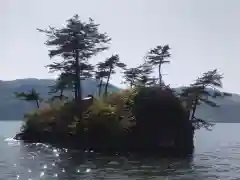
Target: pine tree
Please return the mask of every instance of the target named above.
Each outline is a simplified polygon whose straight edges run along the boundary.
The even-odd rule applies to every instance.
[[[197,108],[200,104],[204,103],[212,107],[218,107],[220,106],[213,101],[209,99],[209,97],[216,98],[216,96],[222,96],[222,94],[218,93],[214,93],[213,94],[209,92],[209,89],[213,89],[216,92],[217,88],[222,88],[222,83],[221,81],[223,77],[218,73],[217,69],[215,69],[205,73],[192,84],[188,87],[183,89],[181,93],[180,92],[180,97],[186,104],[186,108],[188,112],[189,119],[191,120],[193,124],[195,129],[197,129],[203,126],[203,127],[208,128],[212,125],[206,121],[199,118],[195,117],[195,115]],[[223,97],[224,96],[228,96],[227,94],[223,94]]]
[[[137,81],[139,78],[141,74],[141,70],[137,67],[138,68],[126,68],[124,72],[123,73],[124,82],[122,83],[127,84],[130,86],[131,89],[133,86],[136,86]]]
[[[96,67],[97,69],[95,72],[95,78],[99,83],[97,84],[98,90],[98,96],[100,97],[102,93],[102,89],[104,78],[105,80],[108,76],[108,73],[106,69],[105,64],[103,62],[99,62],[101,63],[98,63]]]
[[[100,33],[98,30],[99,25],[97,24],[90,18],[88,22],[84,22],[80,20],[78,14],[67,20],[67,25],[61,28],[50,27],[46,30],[38,29],[40,32],[44,32],[48,38],[45,45],[56,47],[49,50],[49,56],[52,58],[56,56],[61,56],[65,60],[60,63],[52,64],[57,68],[61,67],[66,69],[71,72],[74,76],[75,100],[81,102],[82,97],[81,84],[81,77],[90,74],[83,70],[91,69],[88,63],[88,59],[100,52],[108,49],[107,43],[111,40],[105,33]],[[54,69],[59,70],[61,69]]]
[[[161,69],[163,64],[170,63],[170,61],[165,59],[170,58],[170,52],[169,54],[170,47],[167,45],[163,46],[158,46],[153,49],[151,49],[148,53],[146,57],[147,61],[147,62],[153,66],[158,66],[159,81],[159,85],[162,86],[163,86],[162,76]]]
[[[139,75],[137,81],[136,81],[137,86],[152,86],[154,81],[153,78],[154,77],[151,77],[152,72],[153,74],[153,70],[152,65],[147,62],[145,62],[139,66],[138,67],[139,71]]]
[[[49,87],[51,88],[50,89],[49,94],[51,95],[55,94],[59,92],[59,95],[55,95],[50,99],[55,100],[57,98],[61,100],[66,99],[68,98],[65,96],[64,96],[63,92],[66,90],[72,89],[73,85],[72,82],[73,84],[73,78],[71,74],[63,73],[61,73],[59,77],[57,79],[54,85]]]
[[[116,73],[115,69],[118,67],[119,68],[123,68],[127,66],[124,63],[120,62],[119,55],[112,55],[111,57],[106,59],[101,65],[101,69],[104,69],[108,74],[106,83],[104,93],[105,97],[106,95],[107,97],[108,89],[109,82],[111,75]]]
[[[68,60],[70,61],[66,61],[59,63],[57,63],[55,62],[51,64],[46,66],[49,70],[50,72],[54,72],[59,71],[62,73],[60,74],[64,74],[68,76],[68,80],[72,85],[73,92],[75,93],[75,100],[77,96],[77,88],[75,78],[74,66],[75,67],[74,61],[72,61]],[[93,73],[93,71],[94,67],[90,64],[87,62],[81,62],[80,65],[80,80],[83,80],[92,77]]]
[[[24,92],[15,92],[15,96],[21,100],[24,100],[29,102],[33,101],[37,102],[36,103],[37,108],[41,107],[39,105],[40,97],[39,93],[37,93],[35,89],[32,89],[32,90],[26,93]]]

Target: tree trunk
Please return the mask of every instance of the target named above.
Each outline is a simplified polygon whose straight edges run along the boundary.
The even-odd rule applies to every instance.
[[[191,120],[193,120],[195,116],[193,115],[195,115],[198,102],[198,96],[197,96],[194,102],[192,111]]]
[[[98,91],[99,98],[101,96],[102,84],[103,81],[102,80],[101,78]]]
[[[41,107],[39,105],[39,100],[37,98],[36,102],[37,108]]]
[[[188,116],[188,120],[190,120],[191,113],[192,107],[193,105],[192,100],[193,99],[189,98],[186,100],[186,107]]]
[[[76,65],[75,70],[76,72],[75,77],[75,82],[76,86],[75,88],[75,92],[76,108],[75,106],[76,115],[78,116],[81,121],[83,117],[83,113],[82,109],[83,111],[82,103],[82,99],[81,82],[81,77],[80,79],[81,74],[80,69],[79,52],[78,50],[75,50],[75,67]]]
[[[62,100],[63,98],[63,89],[61,89],[59,99]]]
[[[74,94],[78,97],[75,97],[77,101],[81,100],[81,96],[80,85],[80,68],[79,57],[79,53],[77,49],[75,52],[75,72],[76,70],[75,78],[76,88],[75,86],[76,93]]]
[[[130,82],[130,88],[132,88],[133,84],[133,82]]]
[[[108,86],[110,78],[112,72],[112,68],[111,67],[109,73],[105,87],[105,93],[104,91],[105,98],[107,96],[108,92]]]
[[[78,98],[78,92],[76,82],[75,80],[74,85],[74,98],[76,102]]]
[[[80,76],[79,77],[79,81],[78,92],[78,96],[80,103],[82,100],[82,88],[81,83],[82,85],[81,76],[81,72],[79,72]]]
[[[159,84],[161,88],[162,85],[162,80],[161,67],[162,64],[160,62],[159,66],[159,70],[158,68],[159,72]]]
[[[201,95],[197,94],[195,98],[195,100],[193,106],[191,118],[191,120],[193,120],[195,116],[193,115],[195,115],[197,106],[199,102],[199,97],[200,99]],[[202,88],[205,89],[206,85],[202,85]]]

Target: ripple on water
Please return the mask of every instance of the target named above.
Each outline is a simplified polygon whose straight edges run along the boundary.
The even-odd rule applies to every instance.
[[[123,179],[129,180],[134,179],[162,179],[177,180],[181,179],[186,180],[228,180],[239,179],[240,175],[240,139],[232,137],[233,138],[226,143],[225,139],[215,140],[218,142],[212,143],[211,138],[204,138],[205,143],[209,143],[207,148],[201,147],[201,151],[196,152],[193,159],[189,160],[177,159],[147,158],[141,158],[130,155],[126,157],[122,157],[119,155],[108,157],[97,154],[91,149],[89,149],[84,152],[75,151],[64,148],[60,149],[41,143],[29,144],[25,144],[10,138],[0,140],[0,148],[1,152],[0,159],[0,179],[13,180],[20,179],[18,180],[55,179],[65,179],[69,180],[78,179],[114,179],[118,180]],[[220,137],[216,135],[215,137]]]
[[[10,146],[19,146],[20,145],[20,141],[18,140],[13,139],[15,138],[8,138],[4,139],[4,142],[8,142],[6,143]]]

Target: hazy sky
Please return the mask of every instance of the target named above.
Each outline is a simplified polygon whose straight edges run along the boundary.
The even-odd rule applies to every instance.
[[[50,25],[61,27],[65,22],[65,20],[71,17],[76,13],[84,20],[91,16],[99,25],[102,32],[106,31],[112,39],[111,49],[108,52],[100,54],[91,61],[103,60],[109,55],[113,53],[119,53],[122,61],[133,67],[140,63],[143,57],[149,49],[159,45],[169,44],[172,49],[171,64],[165,66],[163,71],[167,74],[164,78],[165,82],[174,86],[187,85],[204,72],[217,67],[224,75],[224,90],[234,92],[240,93],[240,72],[239,68],[240,62],[240,24],[239,20],[240,14],[240,0],[100,0],[1,0],[0,3],[0,21],[1,25],[0,32],[0,79],[7,80],[19,78],[33,77],[40,78],[51,78],[53,77],[44,66],[51,62],[48,56],[47,48],[44,44],[46,37],[42,34],[36,31],[36,28],[46,28]],[[118,74],[112,78],[112,83],[120,86],[121,76]]]

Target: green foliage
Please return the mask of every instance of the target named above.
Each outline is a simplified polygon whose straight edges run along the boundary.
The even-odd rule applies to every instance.
[[[95,79],[99,81],[99,84],[97,85],[98,89],[98,96],[100,97],[102,95],[102,91],[103,81],[105,79],[109,76],[109,71],[108,73],[107,67],[106,67],[104,62],[101,62],[96,65],[97,70],[95,72]]]
[[[33,87],[40,95],[40,107],[44,104],[52,101],[52,99],[59,101],[60,90],[53,94],[49,94],[49,91],[51,91],[50,87],[54,86],[56,82],[54,79],[19,79],[17,80],[9,81],[5,81],[1,82],[0,89],[1,94],[0,99],[0,119],[5,120],[19,120],[23,119],[24,114],[30,112],[36,108],[36,103],[32,102],[23,101],[16,97],[14,92],[23,92],[28,93]],[[97,87],[98,82],[95,79],[91,78],[82,81],[82,88],[83,98],[90,94],[97,95],[98,90]],[[73,99],[74,94],[71,89],[66,88],[63,92],[63,97],[64,101],[66,96],[68,100]],[[114,92],[118,92],[120,89],[110,83],[108,90],[109,93]]]
[[[158,66],[159,82],[160,86],[162,86],[163,85],[162,78],[161,68],[163,64],[170,63],[170,61],[165,59],[170,58],[170,52],[169,54],[170,47],[167,45],[163,46],[158,46],[153,49],[150,50],[147,55],[147,62],[153,66]]]
[[[105,86],[104,95],[107,96],[109,82],[111,75],[116,73],[115,70],[117,67],[120,68],[124,68],[127,66],[124,63],[120,62],[119,55],[115,54],[117,55],[113,55],[105,60],[104,62],[98,64],[98,68],[103,72],[106,72],[107,74],[107,81]]]
[[[130,87],[131,88],[136,85],[136,82],[140,75],[140,73],[141,73],[139,68],[127,68],[129,69],[125,69],[123,77],[124,79],[124,83],[129,85]]]
[[[156,83],[156,78],[150,76],[153,72],[153,67],[149,63],[145,62],[144,63],[135,68],[125,68],[124,74],[123,77],[125,81],[124,82],[124,83],[129,84],[131,88],[136,87],[145,87],[154,86]]]
[[[56,95],[51,98],[51,100],[55,100],[56,98],[61,100],[68,99],[66,98],[68,97],[64,96],[64,90],[71,89],[72,89],[73,85],[73,78],[71,74],[61,73],[60,75],[53,86],[50,86],[50,90],[49,94],[52,95],[57,93],[58,91],[59,93],[59,95]]]
[[[39,93],[37,93],[35,89],[30,90],[32,91],[26,93],[24,92],[15,92],[15,96],[20,99],[22,100],[29,101],[35,101],[38,108],[39,108],[39,102],[40,98]]]
[[[45,45],[53,47],[55,48],[49,50],[49,55],[51,58],[56,56],[60,56],[65,60],[60,63],[54,63],[48,66],[51,70],[60,71],[74,75],[73,82],[74,80],[75,99],[81,101],[82,97],[81,84],[81,79],[91,76],[91,72],[94,68],[88,63],[88,59],[100,52],[108,49],[107,43],[111,40],[105,33],[100,33],[98,30],[99,25],[97,24],[90,18],[88,22],[83,22],[80,20],[78,15],[75,15],[67,21],[67,25],[62,28],[58,28],[50,27],[46,30],[37,29],[41,32],[45,33],[48,38]]]
[[[180,152],[184,149],[187,151],[191,151],[192,145],[192,127],[190,122],[187,117],[187,113],[183,107],[182,107],[180,99],[176,97],[172,90],[167,88],[162,88],[158,86],[153,87],[146,87],[138,89],[138,93],[134,96],[133,103],[132,111],[134,116],[136,120],[136,126],[134,130],[138,136],[137,142],[141,139],[140,145],[143,143],[145,147],[158,148],[160,142],[170,142],[173,140],[178,147]]]
[[[52,104],[45,105],[34,111],[25,115],[25,122],[22,127],[21,129],[24,134],[24,135],[28,137],[27,140],[36,140],[47,141],[51,139],[51,138],[55,138],[68,137],[68,135],[72,133],[73,129],[72,131],[71,124],[78,122],[73,120],[77,119],[73,116],[74,108],[74,103],[72,102],[66,103],[62,102],[52,102]]]
[[[67,137],[70,135],[78,138],[79,140],[91,142],[96,140],[98,136],[100,143],[107,144],[110,140],[113,144],[116,138],[120,138],[126,135],[128,132],[129,127],[135,125],[127,118],[120,118],[124,115],[125,117],[124,109],[127,97],[132,93],[130,92],[125,92],[120,93],[116,93],[112,94],[106,98],[103,98],[98,100],[94,100],[92,105],[84,112],[84,115],[82,120],[73,115],[75,111],[78,106],[75,102],[54,102],[54,100],[51,104],[47,104],[32,112],[25,115],[26,120],[22,128],[23,134],[27,136],[27,139],[38,136],[41,139],[47,141],[49,138],[45,136],[57,137],[55,135]]]
[[[116,108],[115,107],[108,104],[103,101],[99,100],[101,101],[95,101],[93,104],[85,114],[84,116],[84,120],[85,120],[88,127],[88,130],[92,132],[92,129],[95,128],[97,129],[94,131],[99,131],[100,128],[105,134],[114,135],[118,133],[122,130],[120,122],[118,121],[118,117],[116,112]]]
[[[153,69],[151,65],[146,62],[145,62],[139,66],[135,68],[125,68],[125,70],[123,73],[124,83],[130,85],[130,88],[140,86],[146,87],[147,86],[152,86],[156,84],[156,78],[149,76],[153,73]]]
[[[184,91],[180,94],[181,99],[186,103],[186,108],[188,112],[188,116],[191,121],[192,121],[195,128],[196,129],[200,129],[198,128],[204,127],[208,130],[212,125],[213,124],[207,122],[207,121],[195,117],[195,113],[197,109],[197,108],[200,104],[204,103],[212,107],[220,107],[215,102],[210,100],[209,97],[213,97],[214,98],[219,95],[215,93],[211,95],[207,89],[209,88],[213,88],[215,90],[222,87],[222,84],[221,79],[223,78],[222,75],[221,76],[215,68],[214,70],[203,73],[202,77],[198,78],[195,82],[188,87],[182,90]]]
[[[170,91],[166,89],[164,91],[159,88],[151,88],[140,87],[132,89],[124,90],[118,93],[113,93],[99,99],[94,99],[93,103],[85,112],[82,120],[73,115],[74,110],[79,106],[74,102],[60,103],[50,104],[40,108],[33,112],[26,115],[26,121],[22,129],[22,131],[26,139],[39,137],[40,140],[49,141],[49,136],[56,141],[63,141],[57,138],[67,138],[67,136],[71,142],[74,139],[83,146],[99,148],[130,148],[141,147],[145,149],[151,149],[158,148],[159,144],[157,138],[165,139],[166,137],[161,134],[157,135],[160,132],[166,131],[173,132],[181,132],[183,135],[185,127],[184,123],[188,122],[184,115],[185,111],[182,107],[178,98]],[[174,128],[181,128],[183,129],[180,131]],[[171,124],[166,126],[166,123]],[[173,123],[177,126],[172,126]],[[173,138],[176,138],[175,134]]]
[[[170,57],[170,48],[168,45],[155,47],[148,52],[144,62],[139,66],[135,68],[127,68],[125,64],[121,62],[118,54],[113,55],[95,66],[89,63],[89,59],[100,52],[107,50],[110,39],[105,33],[100,33],[98,29],[99,25],[90,18],[88,22],[82,22],[76,14],[71,19],[67,20],[67,24],[61,28],[50,27],[46,30],[38,30],[44,32],[48,38],[46,45],[53,48],[48,51],[51,58],[58,56],[62,57],[62,62],[54,62],[47,66],[51,72],[59,71],[61,74],[52,88],[50,92],[54,94],[60,92],[59,96],[60,102],[54,101],[50,104],[44,106],[25,116],[26,120],[22,130],[27,139],[31,138],[49,141],[49,137],[52,141],[74,140],[74,144],[79,141],[84,147],[107,148],[121,148],[132,149],[136,148],[144,150],[160,149],[162,143],[167,153],[169,149],[166,144],[172,143],[171,147],[178,153],[191,153],[193,148],[193,133],[195,129],[202,127],[208,128],[210,124],[203,120],[195,117],[195,113],[199,104],[204,103],[214,107],[218,107],[218,105],[209,99],[209,96],[215,97],[219,94],[210,95],[206,88],[222,88],[222,81],[221,83],[222,76],[215,70],[206,72],[192,84],[188,87],[177,97],[169,86],[165,85],[162,79],[162,65],[171,62],[166,59]],[[108,94],[108,88],[111,76],[116,73],[116,68],[120,68],[124,70],[124,82],[130,85],[131,89],[125,90],[118,93]],[[81,81],[85,79],[94,76],[99,81],[98,90],[99,99],[93,98],[82,100],[82,88]],[[36,100],[38,108],[39,95],[33,90],[29,93],[16,93],[17,97],[23,98],[24,100],[31,101]],[[68,89],[73,89],[75,96],[75,101],[63,101],[63,92]],[[158,79],[152,76],[155,65],[158,69]],[[104,96],[101,96],[101,89],[105,79],[106,80],[104,92]],[[156,85],[159,79],[159,86]],[[184,109],[182,103],[186,105]]]

